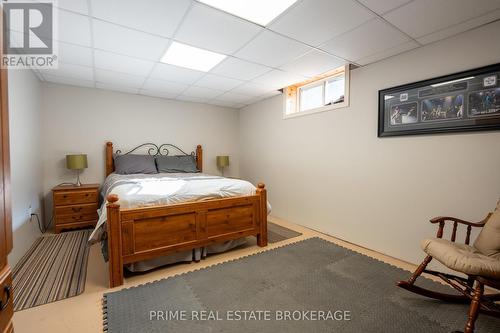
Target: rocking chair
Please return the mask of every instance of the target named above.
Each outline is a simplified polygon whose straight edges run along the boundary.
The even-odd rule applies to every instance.
[[[470,306],[464,332],[469,333],[474,332],[475,322],[479,312],[500,318],[499,305],[493,302],[500,300],[500,294],[484,294],[484,285],[500,290],[500,200],[494,212],[489,214],[485,219],[477,223],[469,222],[453,217],[437,217],[430,220],[431,223],[439,225],[436,238],[423,239],[420,246],[427,255],[423,261],[407,281],[400,281],[397,285],[402,288],[424,296],[449,302],[457,302],[470,303]],[[427,273],[440,278],[460,293],[453,295],[429,290],[415,285],[416,280],[423,273]],[[465,274],[467,278],[425,269],[433,258],[452,270]],[[459,224],[467,226],[465,244],[455,243],[457,229]],[[450,241],[442,239],[445,225],[447,221],[454,222]],[[472,246],[469,245],[472,227],[483,228]]]

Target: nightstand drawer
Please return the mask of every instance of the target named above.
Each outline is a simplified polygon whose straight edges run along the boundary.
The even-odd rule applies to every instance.
[[[97,221],[98,217],[97,211],[93,213],[83,214],[64,215],[62,216],[56,216],[55,221],[56,225],[63,224],[68,224],[81,222],[86,221]]]
[[[59,192],[54,192],[54,206],[69,205],[81,204],[90,203],[94,203],[98,201],[98,191],[63,191]]]
[[[74,205],[68,206],[56,206],[55,208],[55,212],[56,216],[72,215],[77,214],[91,214],[96,212],[97,210],[97,205],[96,203],[93,203],[89,204]]]

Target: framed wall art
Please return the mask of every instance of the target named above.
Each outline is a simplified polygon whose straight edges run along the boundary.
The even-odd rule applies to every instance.
[[[378,137],[471,131],[492,130],[500,130],[500,64],[488,66],[453,74],[390,88],[379,91],[379,112]]]

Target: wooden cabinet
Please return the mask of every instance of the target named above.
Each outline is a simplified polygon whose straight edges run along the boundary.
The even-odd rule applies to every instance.
[[[0,327],[3,328],[3,332],[11,332],[13,329],[11,319],[13,315],[12,290],[12,275],[9,267],[5,266],[0,273]]]
[[[97,213],[99,197],[99,184],[87,184],[81,186],[65,185],[57,186],[52,189],[53,195],[53,203],[54,207],[53,211],[55,231],[57,233],[64,229],[71,229],[89,226],[95,226],[98,219]]]
[[[13,312],[12,278],[10,269],[7,258],[12,249],[12,232],[11,217],[10,194],[10,162],[9,139],[8,99],[7,76],[7,70],[3,67],[0,71],[0,333],[13,332],[12,320]],[[4,24],[0,24],[0,36],[3,36],[2,28]],[[0,16],[0,22],[3,20]]]

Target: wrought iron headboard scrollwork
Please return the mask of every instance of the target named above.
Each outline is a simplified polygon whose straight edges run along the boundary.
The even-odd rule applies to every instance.
[[[116,150],[115,153],[117,155],[127,155],[139,150],[143,148],[147,149],[147,154],[151,156],[158,156],[156,155],[166,156],[170,155],[170,149],[174,148],[179,153],[185,156],[196,156],[195,152],[193,151],[189,154],[185,152],[177,146],[172,144],[165,144],[159,145],[152,143],[145,143],[140,145],[139,145],[125,153],[120,150]]]
[[[175,151],[177,155],[181,154],[185,156],[194,156],[196,160],[197,167],[200,172],[202,171],[202,149],[201,145],[197,145],[196,151],[197,152],[193,151],[189,154],[177,146],[172,144],[164,144],[158,145],[154,143],[145,143],[141,144],[130,150],[124,153],[120,150],[113,151],[113,142],[106,142],[106,177],[114,171],[114,155],[127,155],[144,149],[147,154],[151,156],[168,156]]]

